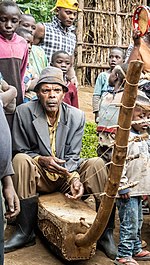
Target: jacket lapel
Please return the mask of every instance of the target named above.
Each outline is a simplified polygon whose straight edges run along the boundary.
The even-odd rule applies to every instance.
[[[41,105],[39,104],[38,103],[36,110],[35,108],[34,117],[35,117],[33,121],[33,124],[38,136],[39,136],[40,141],[42,142],[49,154],[51,154],[50,142],[50,138],[49,133],[48,126],[45,114],[43,109]]]
[[[68,109],[66,109],[65,105],[61,104],[60,107],[60,114],[61,112],[60,118],[60,122],[58,124],[56,135],[56,140],[57,138],[56,145],[56,153],[57,157],[62,157],[62,154],[64,158],[64,152],[66,140],[68,134],[68,130],[70,130],[69,126],[68,128],[68,122],[67,124],[69,112]]]

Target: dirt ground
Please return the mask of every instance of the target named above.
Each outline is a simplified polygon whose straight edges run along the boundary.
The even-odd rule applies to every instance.
[[[85,112],[85,116],[87,121],[94,121],[94,116],[92,110],[92,102],[93,88],[91,87],[82,87],[78,89],[79,106],[81,110],[83,110]]]
[[[52,253],[46,246],[39,236],[37,234],[36,245],[18,250],[7,254],[5,254],[5,265],[59,265],[68,264],[68,263],[61,260]],[[86,112],[85,113],[87,122],[88,121],[94,121],[94,117],[92,113],[92,92],[93,92],[92,88],[81,88],[78,90],[80,110],[81,109]],[[107,258],[104,253],[97,249],[96,253],[90,260],[77,262],[73,262],[70,264],[75,265],[106,265],[113,264],[113,261]],[[150,251],[150,215],[144,215],[144,222],[142,232],[142,238],[146,241],[148,245],[147,249],[149,249]],[[116,213],[116,226],[114,232],[116,242],[118,242],[119,230],[119,225],[118,216]],[[6,232],[6,237],[11,234],[12,230],[12,226],[8,226]],[[139,262],[140,265],[144,265],[145,264],[150,265],[150,261],[148,262]]]

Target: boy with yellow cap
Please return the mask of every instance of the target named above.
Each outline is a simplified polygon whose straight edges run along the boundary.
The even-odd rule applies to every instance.
[[[40,46],[44,49],[49,62],[51,62],[51,58],[53,53],[59,50],[63,50],[67,52],[68,54],[72,56],[72,63],[73,65],[74,57],[74,52],[76,44],[76,36],[74,32],[75,28],[73,24],[77,16],[77,12],[82,10],[79,7],[78,1],[76,0],[57,0],[55,7],[50,11],[54,11],[57,13],[56,14],[53,18],[51,23],[38,23],[36,27],[36,30],[34,38],[34,44],[40,44]],[[70,70],[69,76],[71,80],[73,83],[77,84],[77,82],[75,76],[75,72],[73,66],[72,66]]]

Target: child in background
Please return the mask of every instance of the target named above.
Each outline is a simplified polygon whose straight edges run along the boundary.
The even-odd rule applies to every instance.
[[[127,156],[128,157],[132,156],[135,159],[129,160],[128,159],[125,165],[120,183],[120,186],[135,181],[139,181],[139,184],[131,190],[127,189],[123,190],[119,192],[119,197],[117,200],[117,204],[119,212],[120,224],[120,241],[118,247],[118,252],[117,257],[114,263],[118,265],[125,264],[134,264],[138,265],[137,261],[150,261],[150,252],[146,250],[142,250],[141,241],[141,231],[143,218],[142,211],[142,195],[150,195],[150,154],[148,148],[148,143],[142,134],[146,132],[149,125],[146,120],[150,117],[150,102],[143,91],[138,91],[138,97],[137,95],[136,105],[133,112],[132,123],[128,147]]]
[[[4,79],[8,84],[17,87],[17,93],[16,104],[18,105],[22,103],[23,101],[24,85],[23,81],[24,75],[26,69],[28,57],[28,49],[26,41],[21,37],[14,33],[19,24],[20,16],[20,11],[16,3],[12,1],[7,1],[5,0],[0,2],[0,71]],[[10,114],[6,116],[8,121],[11,128],[14,115]]]
[[[63,102],[65,102],[70,105],[75,107],[78,108],[78,98],[77,89],[73,83],[68,79],[67,74],[71,65],[71,59],[70,55],[66,52],[62,50],[56,52],[52,55],[51,64],[53,66],[59,68],[63,71],[64,80],[68,88],[68,92],[66,92],[64,97]]]
[[[99,144],[97,150],[98,156],[100,156],[106,161],[104,162],[108,162],[111,160],[112,150],[111,146],[114,141],[118,119],[119,112],[120,108],[116,105],[121,102],[121,100],[123,92],[125,80],[128,66],[127,64],[122,64],[120,65],[116,65],[109,76],[108,82],[110,86],[114,88],[112,91],[103,92],[103,94],[100,100],[99,107],[99,120],[97,128],[97,131],[99,135]]]
[[[121,48],[117,47],[111,49],[109,57],[109,64],[110,68],[107,72],[103,72],[98,75],[94,89],[93,97],[92,102],[93,108],[93,112],[95,115],[95,122],[98,123],[99,111],[99,104],[101,97],[104,92],[111,91],[113,88],[109,86],[108,81],[109,76],[114,68],[117,64],[122,64],[124,61],[125,57],[124,52]]]
[[[44,49],[36,45],[32,45],[32,47],[29,56],[29,63],[35,70],[37,75],[40,75],[41,71],[48,66],[48,62]],[[32,33],[34,39],[34,36],[36,28],[36,22],[34,18],[31,14],[21,14],[21,16],[19,26],[20,28],[24,28],[28,30]]]
[[[38,80],[38,75],[37,75],[35,70],[32,65],[28,62],[24,78],[25,90],[24,102],[23,100],[24,104],[25,103],[29,101],[37,98],[36,93],[33,91],[36,84]],[[28,50],[29,54],[30,54],[32,47],[33,41],[33,37],[32,33],[28,30],[24,28],[19,27],[16,31],[16,32],[18,35],[23,37],[26,41],[28,46]]]

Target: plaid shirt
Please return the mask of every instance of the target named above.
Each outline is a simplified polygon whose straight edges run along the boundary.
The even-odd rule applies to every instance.
[[[49,62],[51,62],[51,58],[53,53],[60,50],[63,50],[69,53],[69,55],[75,54],[74,53],[76,42],[76,36],[73,31],[75,30],[75,27],[73,26],[68,27],[70,28],[66,28],[62,27],[61,21],[55,16],[54,15],[52,22],[50,23],[44,23],[45,29],[45,36],[41,44],[40,45],[44,50],[48,59]]]

